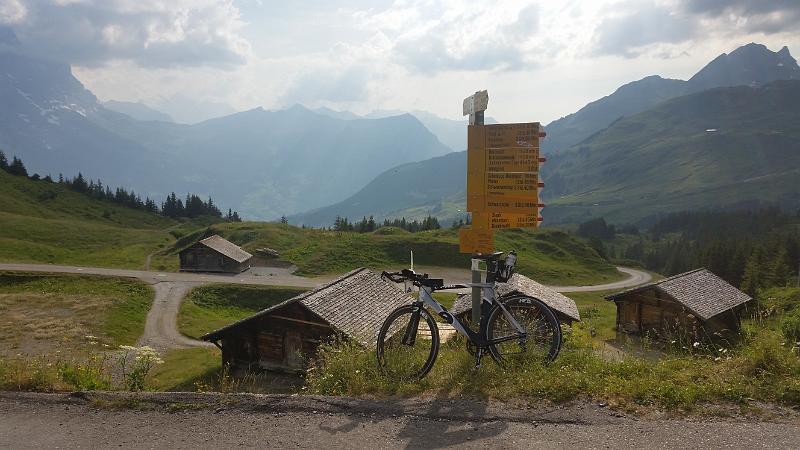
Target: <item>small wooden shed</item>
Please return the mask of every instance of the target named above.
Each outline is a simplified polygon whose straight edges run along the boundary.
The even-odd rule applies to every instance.
[[[212,235],[179,252],[180,266],[180,271],[199,272],[209,272],[240,273],[250,268],[252,255],[234,244],[217,235]]]
[[[570,324],[575,321],[580,321],[580,315],[574,300],[516,272],[507,283],[498,283],[498,293],[501,297],[520,294],[535,298],[546,304],[556,315],[561,324]],[[472,294],[461,294],[454,303],[451,313],[460,318],[466,318],[471,314],[472,306]]]
[[[392,283],[382,280],[380,275],[361,267],[329,283],[259,312],[252,316],[205,335],[201,339],[212,342],[222,349],[222,362],[235,370],[256,370],[271,369],[295,371],[304,369],[307,357],[313,357],[321,341],[339,332],[364,346],[374,347],[380,327],[393,309],[414,300]]]
[[[738,332],[740,328],[740,312],[752,298],[740,291],[705,268],[701,268],[605,297],[610,301],[614,301],[617,307],[616,326],[618,332],[659,337],[682,335],[697,340],[715,333]]]

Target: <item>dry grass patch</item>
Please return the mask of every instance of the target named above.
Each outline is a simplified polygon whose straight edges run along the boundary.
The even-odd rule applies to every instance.
[[[35,356],[49,354],[84,354],[89,344],[86,335],[96,336],[99,347],[115,347],[125,344],[133,344],[142,333],[147,312],[152,301],[152,289],[147,285],[135,280],[61,275],[40,275],[9,273],[0,273],[0,357]]]

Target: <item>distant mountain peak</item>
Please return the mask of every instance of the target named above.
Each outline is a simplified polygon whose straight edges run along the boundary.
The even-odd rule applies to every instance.
[[[693,90],[697,91],[717,87],[723,87],[743,85],[762,85],[779,79],[800,79],[800,68],[785,45],[779,52],[770,51],[764,44],[750,43],[736,49],[729,54],[723,53],[710,62],[692,77],[689,82]]]

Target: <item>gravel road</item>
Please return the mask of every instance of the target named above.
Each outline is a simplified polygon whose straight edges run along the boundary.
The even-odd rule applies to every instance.
[[[178,331],[177,322],[177,317],[181,302],[189,290],[201,283],[181,282],[161,282],[154,285],[155,295],[152,305],[147,317],[144,331],[138,342],[140,346],[146,345],[161,351],[177,348],[187,348],[201,346],[213,346],[212,343],[192,339],[183,335]]]
[[[572,292],[580,292],[603,291],[624,289],[644,284],[650,282],[652,278],[651,274],[647,272],[635,269],[617,266],[617,270],[628,275],[628,278],[620,281],[598,285],[578,286],[549,286],[553,289],[561,293]]]
[[[248,271],[237,275],[176,272],[164,272],[106,268],[102,268],[41,264],[25,264],[5,263],[0,265],[0,271],[46,272],[57,273],[87,274],[105,276],[113,276],[131,278],[137,278],[150,283],[169,282],[217,283],[240,284],[271,285],[312,288],[328,280],[325,278],[308,278],[294,275],[284,268],[274,268],[270,270],[271,275],[255,275],[261,271]]]
[[[135,409],[112,407],[120,404],[112,399],[71,398],[64,394],[0,393],[0,448],[25,448],[227,448],[237,446],[268,448],[345,448],[371,449],[464,447],[481,448],[795,448],[800,438],[800,426],[795,418],[766,421],[718,418],[699,420],[629,418],[608,409],[591,404],[523,409],[490,402],[444,401],[438,404],[422,400],[376,401],[329,397],[177,394],[144,394],[158,399],[137,401]]]
[[[312,288],[328,280],[324,278],[314,279],[293,275],[287,268],[273,268],[249,271],[242,274],[234,275],[164,272],[41,264],[0,264],[0,271],[13,271],[63,273],[126,277],[139,279],[154,285],[155,295],[152,307],[148,314],[144,332],[139,340],[138,345],[148,345],[160,351],[172,349],[214,345],[183,336],[177,329],[177,317],[182,299],[192,287],[212,283],[275,285]],[[650,273],[628,268],[618,267],[620,271],[630,275],[627,279],[613,283],[591,286],[571,286],[553,287],[560,292],[593,291],[620,289],[645,283],[651,279]],[[469,271],[454,268],[420,267],[418,271],[425,271],[445,277],[448,283],[468,282]]]

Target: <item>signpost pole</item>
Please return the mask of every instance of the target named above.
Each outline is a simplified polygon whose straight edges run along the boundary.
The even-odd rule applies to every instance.
[[[481,287],[472,287],[472,321],[476,330],[480,325],[481,313],[482,291]],[[475,99],[479,92],[471,96],[471,105],[464,105],[469,107],[469,124],[484,126],[484,111],[486,105],[476,107],[475,103]],[[471,261],[471,277],[472,283],[481,283],[480,260],[473,258]],[[486,95],[487,103],[488,105],[488,95]]]

